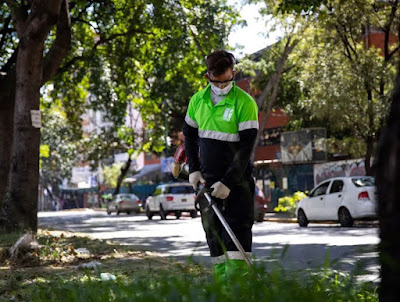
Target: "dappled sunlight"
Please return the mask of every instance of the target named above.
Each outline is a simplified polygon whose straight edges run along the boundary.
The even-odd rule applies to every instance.
[[[275,223],[265,222],[253,225],[253,254],[256,262],[266,262],[279,264],[286,268],[303,269],[311,267],[316,268],[323,266],[328,252],[330,261],[334,267],[351,271],[358,260],[362,259],[369,268],[377,264],[376,246],[379,242],[378,229],[375,225],[361,225],[350,228],[344,228],[336,224],[311,224],[306,228],[302,228],[294,223]],[[114,241],[135,246],[140,252],[155,252],[160,258],[184,261],[190,259],[195,262],[210,266],[209,252],[202,227],[200,218],[193,219],[188,217],[183,217],[179,220],[172,216],[168,216],[167,220],[160,220],[157,215],[150,221],[143,214],[135,215],[108,215],[103,212],[92,212],[74,214],[68,213],[64,216],[58,216],[53,219],[48,216],[39,219],[39,225],[66,227],[83,233],[95,238],[100,238],[105,241]],[[376,277],[378,273],[377,269],[369,272]],[[283,258],[281,253],[288,247]]]

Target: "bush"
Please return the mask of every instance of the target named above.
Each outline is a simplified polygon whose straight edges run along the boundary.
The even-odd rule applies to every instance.
[[[276,212],[287,212],[294,215],[297,204],[297,202],[306,197],[306,194],[300,191],[296,191],[292,196],[286,196],[278,199],[278,206],[274,208],[275,213]]]

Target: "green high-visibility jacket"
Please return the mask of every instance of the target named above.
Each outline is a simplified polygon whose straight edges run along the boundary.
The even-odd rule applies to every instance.
[[[250,155],[257,135],[258,125],[258,110],[257,105],[251,96],[234,84],[226,97],[215,105],[211,101],[211,89],[210,85],[197,93],[191,98],[185,119],[184,129],[186,154],[187,154],[190,172],[201,170],[210,186],[214,181],[221,181],[230,188],[241,181],[244,175],[252,173],[252,166],[249,162]],[[200,158],[198,156],[200,147]]]

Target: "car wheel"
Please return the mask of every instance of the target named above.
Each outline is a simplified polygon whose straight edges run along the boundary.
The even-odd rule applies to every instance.
[[[177,219],[180,219],[181,216],[181,212],[176,212],[175,215]]]
[[[107,214],[110,215],[111,215],[112,212],[107,208]]]
[[[298,223],[300,227],[307,227],[307,226],[309,222],[303,210],[301,209],[299,209],[297,217]]]
[[[197,211],[193,210],[194,211],[190,211],[190,214],[191,218],[196,218],[198,214]]]
[[[116,214],[119,215],[121,213],[119,209],[117,207],[116,209]]]
[[[146,216],[147,216],[149,220],[151,220],[153,216],[153,214],[150,210],[148,206],[146,206]]]
[[[126,214],[129,215],[130,215],[130,211],[127,211]]]
[[[161,220],[166,220],[166,217],[167,215],[163,209],[161,205],[160,204],[160,208],[159,215],[160,213]]]
[[[347,208],[340,208],[338,213],[339,221],[342,227],[350,227],[353,225],[354,221],[354,220],[351,215]]]

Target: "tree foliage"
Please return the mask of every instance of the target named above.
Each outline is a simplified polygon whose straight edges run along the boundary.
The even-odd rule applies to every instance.
[[[358,147],[364,145],[363,155],[365,159],[367,172],[370,173],[370,159],[374,151],[375,144],[389,107],[390,92],[392,91],[396,65],[398,58],[395,54],[399,46],[397,42],[393,41],[391,36],[398,27],[398,20],[394,19],[392,14],[399,15],[397,3],[389,2],[385,3],[372,1],[363,2],[357,1],[331,1],[325,6],[321,7],[321,18],[306,33],[298,52],[293,55],[293,59],[304,66],[301,73],[300,80],[308,96],[299,102],[301,107],[305,108],[312,118],[326,121],[333,133],[339,133],[339,140],[359,139]],[[371,43],[369,33],[379,31],[383,42],[379,45]]]
[[[43,122],[46,126],[41,129],[40,166],[40,183],[46,188],[53,188],[56,192],[63,179],[69,179],[72,175],[72,168],[77,162],[78,158],[81,133],[80,132],[76,133],[67,120],[65,113],[56,104],[52,104],[51,107],[42,106]]]
[[[0,204],[6,192],[10,193],[9,203],[0,216],[17,217],[11,224],[36,229],[36,218],[25,224],[24,213],[36,214],[39,152],[39,129],[32,129],[30,122],[30,110],[39,110],[40,87],[47,83],[51,101],[59,104],[73,130],[81,128],[82,114],[88,109],[105,112],[105,119],[113,123],[113,127],[104,132],[105,140],[100,138],[93,140],[96,145],[91,149],[105,149],[98,152],[112,154],[114,146],[123,146],[127,140],[117,135],[123,130],[128,103],[140,111],[146,127],[146,135],[137,141],[138,148],[158,152],[163,148],[162,137],[166,132],[166,125],[171,132],[181,127],[178,122],[190,95],[198,89],[199,79],[202,73],[203,57],[212,50],[223,46],[230,29],[237,19],[237,13],[223,1],[211,1],[105,0],[100,1],[64,0],[54,0],[14,1],[8,0],[0,4],[0,97],[1,101],[0,116]],[[20,189],[27,185],[27,177],[31,180],[28,190]],[[34,152],[34,156],[28,156],[28,152]],[[55,150],[49,146],[49,152]],[[15,210],[16,215],[9,214]],[[166,117],[168,122],[162,123]]]
[[[71,1],[71,14],[73,22],[73,35],[71,49],[59,73],[52,82],[54,86],[51,95],[54,100],[59,99],[71,124],[80,127],[82,115],[89,109],[104,112],[104,120],[112,122],[112,127],[86,136],[83,145],[87,159],[96,166],[100,163],[109,163],[108,159],[115,152],[130,152],[142,150],[159,153],[165,148],[164,139],[166,126],[169,134],[181,130],[185,109],[189,98],[202,85],[203,57],[212,50],[223,46],[230,28],[236,21],[237,13],[223,2],[211,1],[114,1],[98,4],[81,1]],[[130,106],[139,111],[146,128],[145,133],[134,132],[126,122],[127,110]],[[128,143],[129,136],[134,139]]]
[[[98,3],[79,1],[71,1],[71,14],[74,21],[72,47],[59,75],[54,80],[54,98],[61,97],[66,110],[71,120],[77,119],[88,108],[105,112],[105,119],[113,122],[115,129],[110,132],[118,133],[118,128],[124,125],[128,104],[132,103],[134,108],[139,111],[146,126],[146,135],[136,147],[159,153],[164,147],[165,126],[170,134],[181,129],[184,111],[189,98],[201,85],[204,56],[214,49],[223,47],[231,26],[236,22],[237,13],[223,1],[109,1]],[[86,102],[85,96],[80,93],[81,89],[90,93],[90,103]]]
[[[285,79],[280,86],[278,96],[279,104],[286,107],[291,116],[290,130],[310,127],[323,126],[327,128],[329,149],[332,153],[347,153],[354,157],[364,156],[368,173],[370,173],[370,159],[373,154],[376,142],[390,103],[390,93],[393,87],[393,82],[398,56],[399,43],[395,37],[399,28],[399,18],[398,1],[342,1],[338,0],[316,1],[268,0],[263,11],[281,20],[284,16],[293,15],[309,25],[302,34],[302,38],[298,46],[288,58],[288,66],[294,67],[284,74]],[[371,41],[370,32],[374,34],[380,33],[380,40]],[[259,83],[265,82],[272,70],[270,67]]]

